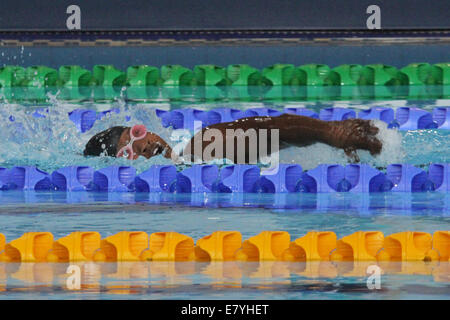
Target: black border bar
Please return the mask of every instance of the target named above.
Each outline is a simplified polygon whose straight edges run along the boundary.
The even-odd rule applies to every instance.
[[[86,41],[98,41],[102,40],[125,41],[139,40],[142,41],[155,41],[169,39],[180,41],[198,40],[217,41],[232,39],[250,40],[257,39],[274,40],[278,39],[295,40],[306,40],[304,41],[333,39],[337,40],[352,39],[364,39],[369,40],[378,39],[422,39],[446,41],[450,38],[450,30],[439,30],[432,29],[428,30],[375,30],[371,31],[365,30],[266,30],[210,30],[200,31],[196,30],[172,31],[127,31],[119,30],[103,31],[99,30],[89,31],[74,31],[70,32],[62,31],[0,31],[0,42],[12,40],[25,42],[30,41],[42,40],[57,41],[69,41],[73,40]]]
[[[167,0],[136,0],[132,1],[114,0],[5,0],[0,2],[0,31],[69,31],[66,23],[71,13],[67,13],[67,8],[71,5],[77,5],[80,9],[81,31],[122,31],[126,30],[143,31],[155,31],[236,30],[367,30],[367,20],[371,14],[367,12],[367,8],[372,5],[379,6],[381,13],[381,29],[396,30],[450,30],[450,13],[448,0],[348,0],[344,1],[328,0]]]

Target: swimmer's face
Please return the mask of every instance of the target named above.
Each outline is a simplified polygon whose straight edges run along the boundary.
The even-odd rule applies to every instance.
[[[137,140],[133,143],[132,147],[135,154],[133,160],[136,160],[139,156],[143,156],[148,159],[154,156],[161,154],[166,149],[167,145],[163,139],[157,135],[151,132],[147,132],[146,136],[143,139]],[[130,128],[125,129],[120,138],[118,143],[117,150],[119,150],[128,144],[130,140]]]

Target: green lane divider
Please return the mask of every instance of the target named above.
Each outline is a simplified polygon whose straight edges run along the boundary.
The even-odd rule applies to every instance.
[[[197,85],[206,86],[226,86],[231,85],[232,81],[228,78],[227,73],[225,68],[219,66],[213,65],[199,65],[194,67],[193,72],[194,70],[194,75]]]
[[[332,68],[324,64],[308,64],[297,66],[290,64],[276,64],[266,67],[261,70],[246,64],[235,64],[224,67],[215,65],[197,65],[192,70],[180,65],[164,65],[159,68],[147,65],[137,65],[128,67],[125,72],[111,65],[95,65],[91,71],[77,65],[61,66],[58,70],[44,66],[33,66],[26,68],[19,66],[5,66],[0,68],[0,100],[12,101],[47,102],[50,94],[58,93],[58,99],[77,102],[87,100],[102,102],[123,98],[133,101],[149,101],[160,99],[182,100],[186,98],[194,99],[219,100],[224,99],[246,101],[277,100],[307,100],[386,99],[433,99],[450,97],[450,63],[412,63],[400,69],[384,64],[345,64]]]

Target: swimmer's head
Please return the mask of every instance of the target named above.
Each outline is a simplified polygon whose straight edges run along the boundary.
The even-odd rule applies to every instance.
[[[118,151],[125,146],[131,141],[130,131],[130,127],[117,126],[110,128],[95,135],[89,140],[85,147],[84,154],[86,156],[107,156],[116,157]],[[147,132],[144,138],[136,141],[132,144],[133,151],[135,155],[133,159],[137,159],[139,156],[143,156],[148,159],[159,154],[163,154],[166,158],[170,158],[172,151],[169,145],[159,136],[151,132]]]
[[[102,155],[107,156],[111,156],[115,157],[117,153],[118,149],[118,144],[122,134],[127,127],[121,126],[115,126],[94,135],[88,142],[85,147],[84,156],[100,156]]]

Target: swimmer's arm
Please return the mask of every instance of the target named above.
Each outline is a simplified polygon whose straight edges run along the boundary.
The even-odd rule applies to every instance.
[[[222,129],[242,129],[245,131],[249,129],[263,130],[267,130],[268,135],[271,136],[274,130],[278,130],[280,145],[287,145],[301,147],[320,142],[330,144],[333,142],[329,135],[332,130],[331,123],[309,117],[288,114],[284,114],[277,117],[253,117],[245,118],[232,122],[213,125],[211,128]]]
[[[379,129],[373,125],[371,121],[359,119],[349,119],[341,121],[324,121],[308,117],[288,114],[284,114],[277,117],[262,117],[248,118],[242,123],[246,128],[273,129],[279,129],[279,134],[280,144],[286,144],[301,147],[310,145],[319,142],[324,143],[337,148],[343,149],[347,155],[355,162],[360,161],[355,151],[358,149],[368,150],[373,155],[381,153],[382,143],[375,137]]]
[[[270,129],[279,129],[280,142],[299,147],[307,146],[319,142],[329,144],[331,144],[330,133],[332,130],[330,123],[309,117],[285,114],[267,121]]]
[[[372,125],[370,121],[359,119],[350,119],[342,121],[324,121],[308,117],[288,114],[284,114],[277,117],[250,117],[237,120],[232,122],[215,124],[203,129],[203,132],[210,129],[216,129],[220,131],[225,138],[227,135],[226,130],[230,129],[234,130],[241,129],[245,131],[249,129],[254,129],[259,130],[264,129],[268,130],[267,135],[272,137],[271,130],[279,130],[280,149],[290,146],[304,147],[318,142],[327,144],[333,147],[343,149],[347,155],[355,162],[359,161],[356,151],[358,149],[369,150],[372,155],[380,153],[382,146],[380,141],[374,136],[378,133],[378,128]],[[195,137],[193,137],[185,149],[186,154],[194,154],[194,141]],[[210,143],[203,141],[202,145],[203,149]],[[199,132],[195,136],[202,134]]]

